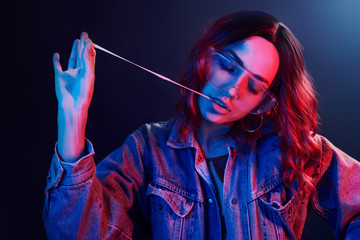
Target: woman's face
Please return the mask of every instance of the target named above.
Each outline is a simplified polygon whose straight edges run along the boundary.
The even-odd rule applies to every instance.
[[[279,65],[279,55],[274,45],[264,38],[257,36],[253,36],[228,47],[223,49],[225,54],[219,53],[211,54],[208,70],[207,82],[202,90],[203,93],[217,100],[220,104],[209,100],[203,97],[199,97],[199,106],[201,114],[206,120],[216,123],[232,123],[242,118],[255,108],[273,81],[277,72]]]

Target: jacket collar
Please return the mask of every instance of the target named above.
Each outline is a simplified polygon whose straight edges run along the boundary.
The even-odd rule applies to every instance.
[[[194,132],[190,132],[186,137],[186,139],[184,139],[184,135],[179,132],[179,125],[177,120],[173,119],[171,120],[172,128],[169,137],[167,141],[167,145],[171,147],[179,149],[188,148],[192,147],[195,148],[199,147],[199,144],[195,137],[195,133]],[[261,130],[265,135],[277,135],[271,123],[265,121]],[[234,143],[229,146],[229,147],[236,151],[240,151],[238,143]]]
[[[180,133],[179,128],[178,122],[175,120],[171,120],[172,124],[173,124],[169,137],[167,141],[167,145],[174,148],[180,149],[193,147],[194,148],[198,148],[199,144],[195,136],[195,132],[193,131],[191,132],[184,138],[183,134]],[[239,147],[237,143],[232,143],[234,144],[229,145],[229,147],[235,150]]]
[[[198,146],[198,143],[195,137],[195,133],[194,132],[190,132],[186,137],[186,139],[184,139],[184,135],[179,132],[179,125],[177,121],[175,120],[173,120],[171,121],[173,125],[171,130],[170,135],[167,141],[167,145],[171,147],[181,149],[183,148],[196,147]]]

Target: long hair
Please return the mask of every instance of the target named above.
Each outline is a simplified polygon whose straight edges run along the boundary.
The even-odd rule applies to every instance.
[[[292,191],[295,197],[299,197],[299,192],[304,190],[312,193],[311,199],[315,208],[321,211],[318,201],[314,180],[307,170],[309,166],[314,166],[320,162],[320,148],[315,142],[313,138],[317,131],[318,121],[316,96],[312,80],[306,70],[302,52],[302,47],[292,32],[282,23],[267,13],[255,11],[244,11],[235,13],[219,18],[203,34],[193,47],[181,79],[181,83],[200,92],[207,81],[207,57],[210,49],[220,49],[252,36],[259,36],[271,42],[277,49],[280,59],[280,65],[277,73],[269,89],[275,95],[277,100],[274,106],[262,115],[265,121],[271,123],[273,127],[279,136],[281,152],[282,173],[285,186]],[[187,135],[199,126],[202,118],[198,104],[198,95],[180,88],[181,99],[176,106],[174,111],[179,129],[179,134]],[[246,119],[251,118],[250,113],[242,119],[237,121],[229,133],[243,143],[249,144],[253,143],[264,134],[261,130],[251,133],[244,131]]]

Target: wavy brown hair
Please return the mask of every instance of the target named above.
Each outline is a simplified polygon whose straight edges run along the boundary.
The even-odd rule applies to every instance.
[[[318,122],[316,95],[311,77],[306,70],[302,52],[302,47],[292,32],[282,23],[267,13],[255,11],[238,12],[219,18],[208,28],[194,45],[191,51],[187,65],[181,79],[181,83],[200,92],[207,81],[207,57],[210,49],[221,49],[252,36],[259,36],[271,42],[277,49],[280,59],[280,65],[276,76],[269,89],[276,97],[277,101],[275,105],[262,115],[265,122],[269,123],[279,136],[281,152],[282,173],[285,186],[292,191],[295,197],[299,197],[299,193],[304,190],[312,193],[311,199],[314,207],[321,211],[317,198],[317,193],[313,177],[307,170],[310,165],[317,166],[321,158],[320,148],[316,143],[313,138],[317,132]],[[199,110],[198,101],[198,95],[180,88],[181,99],[175,108],[175,115],[180,133],[185,136],[199,127],[202,117]],[[245,131],[247,123],[252,116],[248,114],[244,119],[238,120],[233,126],[229,134],[237,139],[244,146],[249,146],[266,133],[260,130],[252,133]]]

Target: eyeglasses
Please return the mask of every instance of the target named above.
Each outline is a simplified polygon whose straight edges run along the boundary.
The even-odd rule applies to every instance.
[[[247,89],[250,94],[257,95],[263,95],[259,103],[250,113],[255,114],[260,114],[265,112],[273,106],[276,102],[276,98],[269,90],[266,86],[267,84],[266,80],[256,76],[242,65],[240,60],[235,60],[231,53],[230,53],[225,50],[215,50],[210,53],[210,66],[214,68],[219,73],[214,77],[210,78],[209,80],[216,88],[234,93],[233,91],[237,91],[233,94],[234,98],[237,98],[240,90],[238,86],[237,87],[238,76],[245,74],[247,75],[248,83]]]

